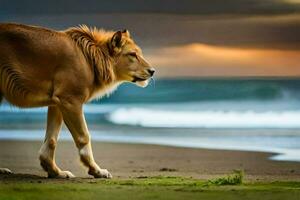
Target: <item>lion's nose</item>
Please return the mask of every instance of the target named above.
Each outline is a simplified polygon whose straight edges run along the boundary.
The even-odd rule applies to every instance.
[[[151,68],[147,70],[151,76],[153,76],[155,72],[155,69],[153,68]]]

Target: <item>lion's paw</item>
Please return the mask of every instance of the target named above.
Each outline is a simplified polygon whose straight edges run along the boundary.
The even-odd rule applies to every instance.
[[[54,175],[48,174],[48,178],[63,178],[61,179],[75,178],[75,176],[69,171],[60,171],[59,173]]]
[[[112,177],[111,173],[106,169],[98,169],[98,170],[91,172],[93,171],[89,171],[89,174],[95,177],[96,178],[102,178],[111,179]]]
[[[6,168],[0,168],[0,174],[12,174],[12,171],[10,169]]]

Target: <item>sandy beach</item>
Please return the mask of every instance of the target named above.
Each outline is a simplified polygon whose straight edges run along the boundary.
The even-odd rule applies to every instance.
[[[272,154],[257,152],[233,151],[184,148],[171,147],[154,145],[132,144],[106,143],[96,142],[93,145],[95,158],[102,168],[108,168],[115,178],[134,178],[144,176],[158,176],[156,175],[191,177],[199,179],[207,179],[217,177],[221,175],[229,173],[236,169],[244,169],[246,176],[246,180],[261,181],[300,181],[300,163],[295,162],[272,161],[267,158]],[[12,177],[22,179],[23,174],[45,177],[46,173],[41,170],[38,159],[38,151],[42,142],[36,141],[0,141],[0,166],[10,168],[14,173],[19,174]],[[59,166],[64,170],[70,170],[78,177],[85,178],[90,177],[85,173],[86,169],[82,167],[79,161],[76,148],[72,142],[60,141],[58,146],[56,159]],[[7,176],[0,176],[0,180],[4,180],[8,178]]]

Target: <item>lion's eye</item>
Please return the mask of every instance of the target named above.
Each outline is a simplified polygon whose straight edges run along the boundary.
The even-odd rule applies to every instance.
[[[137,55],[136,52],[131,52],[127,54],[128,56],[135,57],[136,59]]]

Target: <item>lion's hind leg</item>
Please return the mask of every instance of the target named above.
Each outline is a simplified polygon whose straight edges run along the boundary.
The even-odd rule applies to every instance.
[[[10,169],[6,168],[0,168],[0,174],[12,174],[12,171]]]
[[[12,174],[12,171],[10,169],[6,168],[0,168],[0,174]],[[3,97],[0,91],[0,105],[3,99]],[[1,89],[1,84],[0,87]]]
[[[30,91],[29,87],[24,83],[26,83],[26,79],[25,79],[23,74],[18,68],[15,64],[0,64],[0,99],[1,101],[4,96],[8,102],[16,106],[23,107],[27,107],[27,95],[28,95]]]

